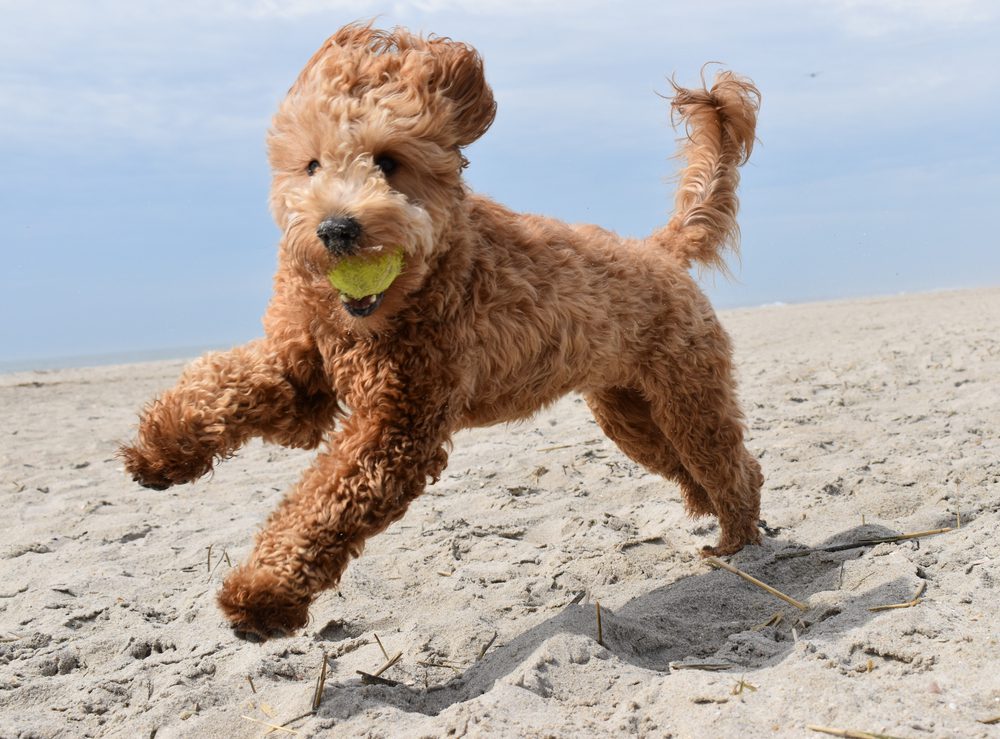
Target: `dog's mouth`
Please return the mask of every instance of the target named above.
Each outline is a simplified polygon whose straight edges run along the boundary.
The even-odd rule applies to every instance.
[[[341,293],[340,298],[345,309],[351,316],[361,318],[369,316],[375,312],[381,304],[386,293],[384,292],[373,295],[371,295],[356,299]]]

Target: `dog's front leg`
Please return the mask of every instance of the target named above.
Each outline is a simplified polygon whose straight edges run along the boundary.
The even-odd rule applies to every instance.
[[[230,574],[219,595],[219,604],[236,631],[267,638],[291,633],[307,624],[309,606],[317,592],[336,586],[350,559],[359,556],[366,540],[401,517],[411,501],[423,491],[429,479],[436,480],[446,464],[449,428],[445,403],[435,408],[424,398],[412,401],[395,393],[355,410],[329,448],[322,453],[269,519],[249,559]]]
[[[288,342],[277,350],[266,338],[228,351],[205,355],[186,369],[176,386],[151,403],[143,412],[136,440],[119,451],[126,468],[136,481],[146,487],[160,489],[194,480],[211,470],[215,461],[228,457],[254,435],[289,446],[316,447],[332,426],[339,409],[335,394],[323,374],[322,361],[318,353],[308,345],[297,347]]]

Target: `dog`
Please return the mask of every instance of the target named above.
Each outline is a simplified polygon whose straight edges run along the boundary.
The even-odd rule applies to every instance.
[[[688,270],[696,264],[722,266],[723,250],[737,247],[738,169],[751,154],[760,96],[753,83],[724,70],[700,89],[673,88],[672,115],[685,127],[675,211],[667,224],[644,239],[625,239],[605,229],[516,213],[466,188],[464,148],[481,137],[494,121],[496,105],[478,52],[464,43],[353,23],[336,32],[309,60],[274,117],[267,144],[273,179],[269,205],[282,233],[272,299],[264,317],[265,337],[227,352],[207,354],[186,369],[175,387],[145,406],[135,440],[120,450],[127,472],[141,485],[158,490],[199,478],[253,437],[292,447],[324,449],[270,516],[250,556],[225,579],[217,601],[238,634],[259,640],[293,633],[307,623],[310,604],[319,592],[336,586],[350,559],[361,554],[365,541],[402,517],[409,504],[442,473],[455,431],[525,419],[569,392],[582,393],[601,428],[631,459],[679,485],[689,514],[717,516],[721,535],[706,554],[727,555],[759,540],[760,466],[744,445],[744,422],[735,391],[730,340]],[[340,295],[327,276],[341,260],[401,246],[404,269],[384,292],[362,297]]]

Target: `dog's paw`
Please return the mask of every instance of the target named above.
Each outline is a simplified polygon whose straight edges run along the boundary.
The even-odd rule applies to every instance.
[[[311,599],[288,591],[273,574],[260,570],[253,570],[241,565],[227,578],[218,596],[218,602],[238,638],[256,642],[291,635],[308,623],[308,611]]]
[[[177,482],[168,476],[162,460],[151,459],[144,454],[135,446],[121,446],[118,451],[119,458],[123,460],[126,472],[131,475],[133,480],[144,487],[156,490],[165,490]]]
[[[735,544],[711,546],[707,545],[703,546],[699,551],[700,558],[729,556],[738,552],[745,546],[741,543]]]
[[[701,558],[727,556],[735,554],[744,548],[747,544],[761,544],[761,533],[754,527],[746,530],[738,535],[723,536],[716,546],[704,546],[700,551]]]
[[[202,462],[189,455],[183,456],[178,453],[173,455],[150,450],[138,444],[128,446],[120,446],[118,456],[124,463],[125,468],[135,482],[144,487],[156,490],[164,490],[174,485],[190,482],[200,477],[211,469],[211,463]]]

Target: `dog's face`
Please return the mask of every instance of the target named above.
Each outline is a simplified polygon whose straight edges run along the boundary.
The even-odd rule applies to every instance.
[[[353,299],[341,296],[346,315],[357,321],[391,314],[422,284],[438,251],[444,248],[465,194],[460,174],[465,163],[460,149],[480,137],[493,121],[496,103],[485,80],[481,60],[473,49],[446,39],[424,39],[399,31],[388,33],[352,24],[331,37],[307,64],[277,112],[269,137],[269,157],[273,172],[271,208],[283,235],[284,259],[298,277],[335,292],[325,275],[341,259],[384,249],[404,251],[404,273],[382,294]]]

